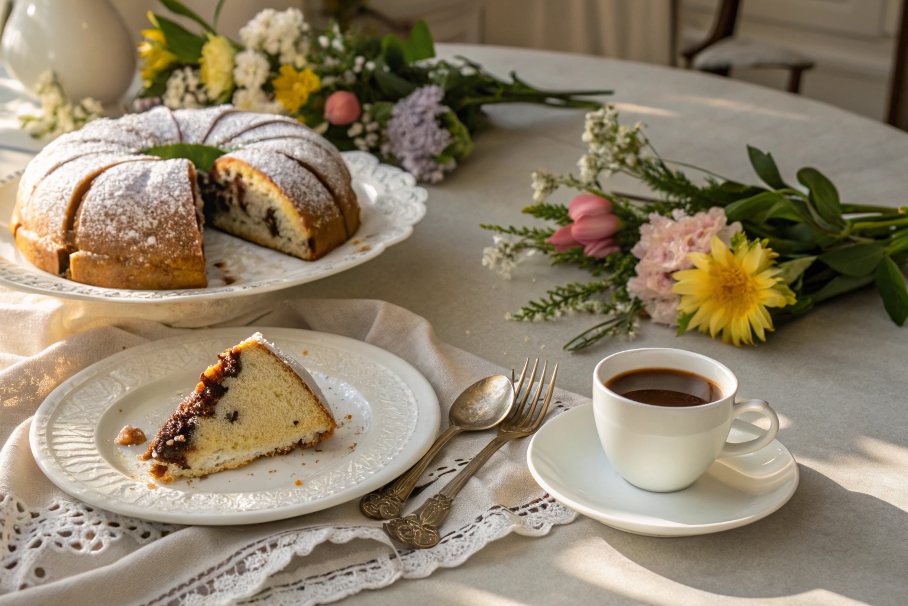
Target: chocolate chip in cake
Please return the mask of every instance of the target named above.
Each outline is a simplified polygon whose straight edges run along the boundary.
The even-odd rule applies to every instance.
[[[226,417],[229,422],[233,423],[237,421],[238,415],[238,411],[234,410],[232,414],[232,416],[229,412]]]
[[[274,208],[268,208],[266,212],[266,216],[264,220],[270,231],[272,237],[278,237],[279,233],[280,233],[278,228],[277,223],[275,216],[275,212]]]

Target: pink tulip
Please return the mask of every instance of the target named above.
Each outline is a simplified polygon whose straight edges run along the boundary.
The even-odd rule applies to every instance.
[[[584,217],[574,222],[572,229],[572,235],[576,240],[585,245],[592,244],[611,237],[620,230],[620,220],[614,215],[610,213]]]
[[[361,115],[361,108],[356,96],[349,92],[345,91],[337,91],[329,96],[326,101],[324,113],[326,120],[333,125],[345,125],[354,122]]]
[[[590,244],[589,244],[584,247],[584,254],[587,256],[603,259],[610,254],[620,251],[620,247],[618,247],[614,238],[609,238]]]
[[[569,225],[559,228],[547,241],[547,242],[554,245],[557,252],[562,253],[574,248],[582,246],[582,244],[575,239],[571,233],[573,225]]]
[[[555,246],[557,252],[561,253],[579,247],[584,247],[584,255],[601,259],[620,250],[614,235],[621,229],[621,221],[611,211],[611,202],[606,198],[592,194],[583,194],[574,198],[569,205],[569,217],[575,221],[571,224],[560,228],[546,241]]]
[[[592,216],[610,213],[612,207],[610,201],[603,197],[592,194],[582,194],[575,197],[571,202],[569,206],[569,214],[570,218],[576,221],[588,216]]]

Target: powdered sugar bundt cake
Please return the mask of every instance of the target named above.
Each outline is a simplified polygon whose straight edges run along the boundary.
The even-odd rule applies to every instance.
[[[295,360],[285,355],[258,332],[248,339],[220,354],[217,362],[203,373],[197,386],[159,430],[148,450],[141,458],[154,461],[150,470],[151,475],[168,483],[178,478],[197,477],[244,465],[259,457],[283,454],[297,448],[307,448],[331,437],[337,425],[323,395],[309,373]]]
[[[38,268],[80,282],[110,288],[143,289],[199,288],[207,286],[202,237],[205,222],[239,237],[308,260],[318,259],[351,237],[359,225],[359,208],[346,165],[337,150],[325,139],[292,118],[240,111],[226,105],[205,109],[172,111],[164,106],[115,120],[100,119],[54,141],[29,163],[21,179],[10,227],[21,253]],[[191,146],[205,145],[225,152],[206,171],[169,146],[182,143]],[[169,150],[167,160],[154,154],[162,146]]]

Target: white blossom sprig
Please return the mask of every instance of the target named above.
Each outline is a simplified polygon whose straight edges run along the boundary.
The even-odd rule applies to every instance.
[[[90,97],[85,98],[74,105],[69,99],[52,70],[45,70],[39,77],[35,92],[42,103],[38,115],[31,114],[23,115],[19,118],[23,127],[27,129],[32,136],[36,138],[47,136],[55,137],[65,133],[77,130],[90,121],[104,116],[104,109],[100,102]]]

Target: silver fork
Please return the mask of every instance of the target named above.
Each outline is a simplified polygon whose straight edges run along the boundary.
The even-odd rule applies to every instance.
[[[506,443],[512,440],[532,435],[541,425],[552,398],[558,367],[556,363],[541,407],[540,402],[547,366],[545,361],[535,394],[530,398],[538,367],[538,358],[534,364],[528,384],[522,398],[509,417],[505,419],[499,427],[497,436],[438,493],[409,515],[386,522],[383,526],[387,534],[406,546],[415,549],[429,548],[439,543],[441,537],[438,530],[450,511],[453,500],[467,482],[488,460],[492,455]],[[523,387],[526,371],[525,366],[515,390],[518,395]]]

